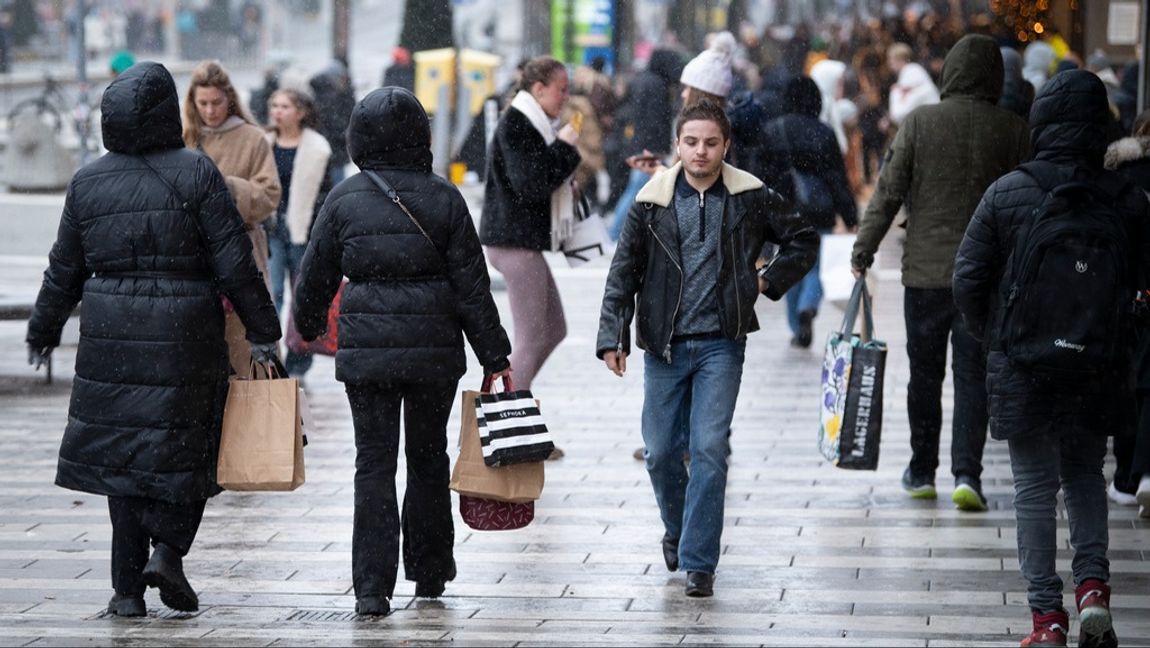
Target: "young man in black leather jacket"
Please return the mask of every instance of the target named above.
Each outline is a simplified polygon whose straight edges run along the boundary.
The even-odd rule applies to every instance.
[[[740,385],[747,334],[759,328],[753,307],[760,291],[776,301],[813,266],[820,242],[814,228],[792,213],[784,200],[752,175],[722,162],[730,143],[730,124],[720,105],[704,99],[682,111],[675,126],[680,163],[655,175],[641,191],[625,222],[606,285],[596,353],[616,375],[623,376],[630,347],[630,322],[638,311],[638,347],[645,349],[645,390],[642,426],[646,462],[664,525],[663,554],[669,571],[687,570],[687,596],[711,596],[720,548],[731,422]],[[766,241],[779,245],[779,253],[756,274],[755,263]],[[682,457],[689,452],[692,462],[689,476]]]

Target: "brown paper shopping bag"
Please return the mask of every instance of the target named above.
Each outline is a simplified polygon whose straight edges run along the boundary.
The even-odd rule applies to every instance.
[[[270,377],[265,378],[245,379],[232,377],[230,384],[224,413],[216,482],[224,489],[242,491],[291,491],[304,484],[303,431],[306,405],[301,399],[297,379]]]
[[[462,495],[515,503],[533,502],[541,496],[544,483],[544,462],[536,462],[489,468],[484,461],[479,435],[475,402],[479,395],[477,391],[464,391],[462,398],[462,418],[459,441],[460,451],[453,470],[450,488]]]

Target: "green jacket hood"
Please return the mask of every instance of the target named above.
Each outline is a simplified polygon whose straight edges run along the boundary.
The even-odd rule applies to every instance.
[[[941,98],[970,97],[997,104],[1001,96],[1004,77],[1004,68],[1002,56],[998,45],[992,38],[982,35],[966,35],[952,48],[945,58],[942,76]]]

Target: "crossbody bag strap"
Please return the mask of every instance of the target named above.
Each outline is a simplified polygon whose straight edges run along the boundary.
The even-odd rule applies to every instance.
[[[441,257],[446,261],[446,258],[422,226],[418,220],[403,203],[397,191],[377,172],[373,170],[365,170],[364,173],[376,184],[379,189],[403,211],[417,228],[422,235]]]
[[[137,158],[162,182],[177,199],[180,203],[182,208],[187,214],[191,215],[193,211],[190,204],[168,179],[163,176],[143,155]]]
[[[190,219],[199,236],[204,255],[204,262],[210,268],[211,248],[203,231],[198,216],[199,208],[192,205],[174,185],[174,184],[165,177],[143,156],[137,157],[169,190],[177,199],[186,216]]]

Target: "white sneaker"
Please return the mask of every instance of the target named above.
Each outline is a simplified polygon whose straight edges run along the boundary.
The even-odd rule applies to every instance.
[[[1135,495],[1125,493],[1118,490],[1112,481],[1107,490],[1107,495],[1111,502],[1121,506],[1136,506],[1140,503]],[[1150,484],[1147,484],[1148,490],[1147,497],[1150,498]]]
[[[1139,483],[1135,497],[1137,502],[1140,506],[1140,517],[1146,518],[1150,518],[1150,475],[1143,475]]]

